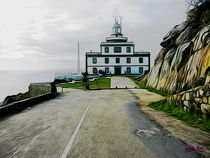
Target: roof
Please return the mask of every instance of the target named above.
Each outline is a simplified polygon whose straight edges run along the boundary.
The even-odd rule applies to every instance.
[[[134,54],[120,54],[122,53],[114,54],[103,54],[99,52],[88,52],[87,51],[86,56],[99,57],[124,57],[129,56],[130,57],[135,56],[133,57],[138,56],[136,57],[143,56],[150,56],[150,52],[134,52]]]
[[[111,36],[112,37],[107,37],[106,40],[108,42],[116,42],[114,43],[123,42],[127,42],[128,38],[127,37],[119,36],[116,35],[115,37]]]
[[[102,53],[98,52],[87,52],[86,55],[100,55]]]
[[[114,45],[119,46],[120,45],[121,46],[126,45],[126,46],[130,45],[131,46],[135,45],[134,42],[101,42],[101,44],[99,45],[104,46],[116,46]]]
[[[137,54],[148,55],[151,53],[149,52],[134,52],[134,54]]]

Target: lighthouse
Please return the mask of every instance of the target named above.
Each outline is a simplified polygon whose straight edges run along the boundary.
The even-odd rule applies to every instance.
[[[150,52],[139,52],[135,51],[135,43],[131,41],[128,41],[128,38],[123,35],[122,32],[122,18],[120,17],[115,17],[115,19],[114,24],[112,28],[112,33],[110,36],[106,37],[106,41],[105,42],[101,42],[100,47],[100,51],[98,52],[87,52],[86,55],[86,72],[91,75],[91,74],[102,73],[112,75],[138,75],[150,70]]]

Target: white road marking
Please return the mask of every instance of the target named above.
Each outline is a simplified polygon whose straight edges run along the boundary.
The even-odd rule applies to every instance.
[[[65,149],[61,157],[62,158],[66,158],[70,150],[73,143],[80,128],[82,124],[87,113],[89,109],[92,104],[92,102],[91,100],[83,115],[77,127],[69,141],[65,148]]]

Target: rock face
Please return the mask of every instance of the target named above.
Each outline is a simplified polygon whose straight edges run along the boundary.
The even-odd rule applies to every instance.
[[[143,80],[145,81],[146,85],[154,88],[158,90],[165,91],[169,93],[175,93],[180,92],[184,90],[192,88],[195,81],[199,79],[204,77],[209,78],[210,66],[210,44],[209,46],[210,38],[210,11],[207,6],[209,6],[210,2],[208,1],[199,6],[199,7],[189,11],[188,14],[187,20],[179,25],[175,26],[163,39],[161,43],[162,48],[155,60],[154,66],[151,70],[145,77]],[[205,82],[208,84],[209,80]]]

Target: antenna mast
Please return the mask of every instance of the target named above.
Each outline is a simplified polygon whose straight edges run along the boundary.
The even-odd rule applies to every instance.
[[[122,16],[118,16],[120,17],[120,32],[122,35]]]
[[[77,63],[77,73],[80,74],[80,53],[79,40],[78,43],[78,50]]]

